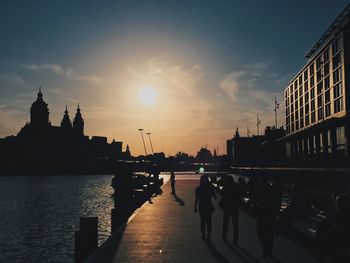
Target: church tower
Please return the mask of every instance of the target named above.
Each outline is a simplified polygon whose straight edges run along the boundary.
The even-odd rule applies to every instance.
[[[44,102],[43,97],[43,95],[41,91],[41,87],[39,87],[39,91],[37,96],[37,100],[33,103],[32,104],[30,111],[30,122],[33,127],[38,128],[45,128],[49,126],[49,113],[48,104]]]
[[[61,127],[65,129],[71,129],[72,127],[72,126],[68,113],[67,107],[66,105],[66,109],[65,109],[63,118],[61,122]]]
[[[73,121],[73,129],[77,131],[79,135],[83,136],[84,134],[84,119],[82,117],[80,107],[78,103],[78,108],[77,108],[75,117]]]

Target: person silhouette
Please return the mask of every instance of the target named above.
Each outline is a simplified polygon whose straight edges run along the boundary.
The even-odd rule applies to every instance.
[[[278,181],[276,178],[271,186],[270,183],[269,185],[267,176],[263,174],[259,177],[259,181],[256,188],[254,202],[255,202],[256,218],[256,225],[257,235],[260,242],[262,246],[263,254],[263,258],[265,259],[269,258],[273,259],[274,257],[272,252],[273,246],[275,225],[280,207],[281,201],[281,197],[280,190],[278,185]]]
[[[175,175],[174,171],[171,171],[170,179],[171,185],[171,194],[176,195],[175,184],[176,180],[175,179]]]
[[[222,190],[221,195],[222,197],[220,201],[220,206],[223,210],[223,222],[222,237],[226,242],[227,238],[227,234],[228,230],[229,220],[232,219],[233,229],[233,243],[236,245],[239,238],[239,207],[241,200],[241,193],[240,188],[238,184],[234,182],[233,176],[225,176]]]
[[[211,224],[212,216],[212,212],[214,211],[214,207],[212,203],[212,197],[216,198],[213,186],[210,183],[206,175],[202,175],[200,178],[200,185],[196,188],[195,193],[195,197],[194,212],[196,213],[198,207],[200,218],[200,227],[202,236],[201,237],[202,239],[206,239],[209,243],[211,240],[211,236],[212,222]],[[205,234],[205,228],[208,231]]]

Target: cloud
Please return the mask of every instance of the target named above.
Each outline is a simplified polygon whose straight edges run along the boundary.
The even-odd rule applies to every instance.
[[[141,73],[132,66],[128,64],[127,69],[129,74],[139,81],[143,83],[153,83],[169,91],[178,95],[194,96],[196,91],[199,87],[199,83],[203,78],[204,74],[201,66],[197,64],[190,64],[177,61],[177,60],[169,55],[162,54],[146,61],[146,70]]]
[[[14,85],[18,85],[22,86],[26,84],[26,83],[23,79],[23,78],[16,74],[12,73],[1,73],[0,71],[0,82],[3,82]]]
[[[219,86],[229,97],[231,101],[235,103],[235,108],[243,110],[254,111],[268,111],[274,104],[274,93],[277,92],[273,90],[280,81],[277,74],[269,72],[271,67],[266,63],[257,63],[255,64],[248,65],[242,69],[234,71],[226,75],[220,82]]]
[[[73,67],[65,67],[58,64],[37,64],[33,63],[35,64],[21,64],[20,66],[25,69],[33,71],[48,71],[60,76],[62,76],[69,79],[80,81],[89,82],[97,84],[103,83],[104,79],[96,75],[85,75],[77,74],[74,69]]]

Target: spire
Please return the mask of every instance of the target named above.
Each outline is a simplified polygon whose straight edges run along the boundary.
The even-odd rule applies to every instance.
[[[37,95],[37,100],[43,100],[43,95],[41,90],[41,86],[39,86],[39,91]]]
[[[63,118],[61,122],[61,126],[62,128],[66,128],[71,129],[72,127],[72,126],[68,112],[67,105],[66,105]]]
[[[127,157],[130,157],[131,155],[129,145],[127,144],[125,153]]]
[[[240,136],[238,128],[238,125],[236,129],[235,136],[233,137],[237,138],[241,137]]]
[[[75,117],[73,121],[73,126],[74,130],[76,130],[79,134],[83,136],[84,134],[84,119],[82,117],[81,113],[80,104],[78,103],[76,111],[76,113]]]

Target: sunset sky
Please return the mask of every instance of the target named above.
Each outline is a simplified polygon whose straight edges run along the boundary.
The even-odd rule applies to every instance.
[[[246,136],[247,126],[252,134],[256,134],[256,116],[258,112],[261,120],[261,130],[268,125],[274,125],[274,99],[275,93],[281,105],[279,112],[279,123],[284,125],[282,93],[291,78],[306,62],[304,55],[345,7],[348,1],[319,1],[315,0],[301,1],[242,1],[186,1],[148,0],[102,1],[8,1],[2,0],[0,6],[0,137],[16,134],[29,118],[30,105],[36,98],[38,87],[42,86],[45,101],[49,104],[52,125],[60,124],[66,104],[72,120],[79,101],[85,121],[85,133],[90,136],[97,135],[123,141],[124,145],[129,144],[133,156],[144,152],[138,127],[151,134],[155,151],[173,154],[180,150],[194,155],[201,146],[218,147],[220,155],[226,152],[226,139],[231,138],[237,125],[241,134]]]

